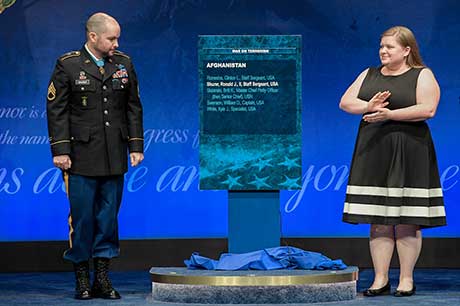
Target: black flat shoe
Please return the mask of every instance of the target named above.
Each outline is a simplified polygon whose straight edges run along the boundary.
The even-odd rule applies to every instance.
[[[416,286],[414,284],[413,287],[411,290],[407,291],[396,290],[394,293],[394,296],[397,297],[405,297],[414,295],[416,290]]]
[[[363,295],[367,297],[370,297],[384,295],[389,295],[391,290],[391,286],[389,280],[386,285],[382,287],[377,289],[373,289],[369,288],[363,292]]]

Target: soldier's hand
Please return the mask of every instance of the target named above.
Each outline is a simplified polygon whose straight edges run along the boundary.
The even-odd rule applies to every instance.
[[[67,169],[71,168],[71,160],[69,155],[59,155],[53,157],[53,164],[57,167],[63,170],[67,170]]]
[[[141,163],[142,162],[144,158],[144,154],[139,152],[134,152],[130,153],[130,158],[131,166],[134,167]]]

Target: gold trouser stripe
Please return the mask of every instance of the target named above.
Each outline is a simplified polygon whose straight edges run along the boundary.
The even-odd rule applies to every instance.
[[[72,246],[72,236],[71,236],[73,233],[72,221],[72,217],[70,213],[68,218],[69,230],[69,246],[71,250]]]
[[[72,238],[71,236],[73,232],[72,221],[72,217],[70,211],[69,213],[68,221],[69,229],[69,245],[71,249],[72,247]],[[69,197],[69,175],[67,171],[64,171],[63,174],[64,181],[67,197]]]
[[[64,171],[63,174],[65,186],[65,190],[68,197],[69,197],[69,175],[67,171]]]

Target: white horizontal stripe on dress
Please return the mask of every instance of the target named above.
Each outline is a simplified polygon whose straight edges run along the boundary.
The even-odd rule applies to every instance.
[[[350,214],[361,215],[369,215],[389,217],[398,217],[402,216],[411,217],[424,217],[428,218],[435,217],[443,217],[446,215],[444,206],[423,207],[421,206],[390,206],[370,204],[351,203],[345,202],[344,209],[344,213]]]
[[[347,194],[360,195],[378,196],[397,197],[417,197],[421,198],[442,197],[443,195],[442,188],[430,188],[432,189],[417,188],[401,187],[403,188],[385,187],[365,186],[347,185]]]

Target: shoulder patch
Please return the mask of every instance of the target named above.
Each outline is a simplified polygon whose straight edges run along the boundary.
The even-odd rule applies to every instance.
[[[73,57],[80,56],[81,52],[79,51],[73,51],[69,52],[63,55],[58,59],[63,60]]]
[[[116,55],[124,57],[129,59],[130,57],[126,54],[118,50],[115,50],[114,53],[114,55]]]
[[[48,91],[47,98],[49,102],[53,101],[56,97],[56,89],[54,85],[54,82],[51,82],[48,88]]]

